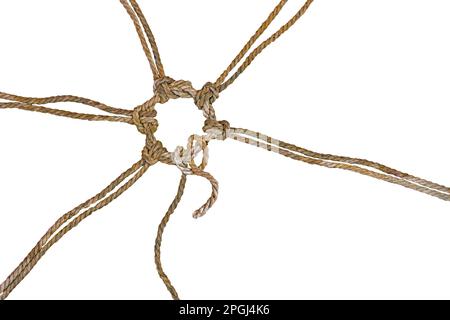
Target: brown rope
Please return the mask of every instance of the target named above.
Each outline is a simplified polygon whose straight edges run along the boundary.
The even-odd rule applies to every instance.
[[[236,57],[230,65],[221,75],[216,81],[215,85],[219,90],[221,92],[234,82],[238,78],[260,53],[272,43],[276,41],[279,37],[294,25],[303,15],[308,9],[314,0],[307,0],[304,4],[294,16],[274,33],[251,52],[238,69],[228,80],[224,81],[231,71],[245,55],[260,36],[267,28],[282,8],[287,2],[287,0],[281,0],[279,4],[257,31],[243,49]]]
[[[53,96],[49,97],[41,98],[36,98],[24,97],[16,95],[0,92],[0,99],[16,102],[33,105],[34,104],[50,104],[64,102],[70,102],[82,104],[104,111],[104,112],[116,115],[131,115],[132,111],[129,110],[111,107],[102,103],[89,99],[76,96],[68,95]]]
[[[286,0],[281,0],[279,3],[269,15],[265,21],[261,25],[237,55],[223,72],[214,83],[217,88],[224,82],[226,78],[229,74],[237,65],[243,58],[255,43],[260,36],[264,33],[269,26],[278,15],[284,6],[288,1]]]
[[[154,37],[149,25],[136,1],[132,0],[120,0],[133,22],[142,46],[151,68],[153,75],[154,80],[160,79],[165,76],[163,66],[160,57],[158,48]]]
[[[186,175],[182,174],[179,184],[178,190],[176,195],[168,210],[162,219],[158,228],[157,235],[155,240],[154,251],[154,257],[157,270],[160,277],[163,281],[166,287],[172,296],[173,300],[179,300],[178,294],[167,275],[166,274],[163,269],[161,259],[161,249],[160,251],[164,231],[169,221],[171,216],[175,211],[183,195],[186,183]]]
[[[241,142],[283,155],[292,159],[329,168],[337,168],[355,172],[381,180],[406,187],[446,201],[450,201],[450,188],[440,185],[436,183],[407,174],[386,166],[369,160],[339,156],[314,152],[273,138],[260,133],[246,129],[236,128],[231,128],[228,133],[228,137]],[[367,169],[372,168],[378,171]]]
[[[311,5],[314,0],[307,0],[292,18],[245,57],[257,40],[263,34],[288,1],[281,0],[237,55],[214,83],[208,82],[197,91],[189,81],[173,79],[165,75],[164,69],[153,33],[143,13],[135,0],[120,0],[133,23],[154,77],[154,96],[132,110],[111,107],[102,103],[85,98],[69,95],[35,98],[24,97],[0,92],[0,109],[17,109],[37,112],[81,120],[120,122],[134,125],[140,133],[145,136],[145,144],[142,150],[141,159],[121,174],[105,188],[96,195],[62,216],[55,222],[13,272],[0,285],[0,300],[5,299],[12,291],[28,274],[49,249],[66,234],[89,216],[109,204],[136,183],[150,167],[159,162],[177,166],[182,172],[177,194],[169,207],[158,228],[154,249],[155,264],[160,277],[174,299],[179,299],[178,293],[162,267],[161,256],[161,245],[164,231],[183,195],[188,175],[194,175],[204,178],[211,184],[212,190],[209,199],[192,215],[196,218],[203,216],[214,204],[218,196],[218,182],[211,174],[205,171],[208,160],[208,143],[212,140],[223,140],[229,138],[272,151],[295,160],[330,168],[337,168],[355,172],[415,190],[450,202],[450,188],[391,168],[378,163],[362,159],[319,153],[287,143],[247,129],[232,128],[227,121],[217,121],[213,104],[219,94],[237,79],[260,53],[296,23]],[[170,153],[155,136],[158,126],[156,106],[177,98],[191,98],[204,115],[205,119],[202,136],[194,135],[190,136],[186,148],[180,146]],[[78,103],[98,109],[106,114],[88,114],[52,108],[45,105],[65,102]],[[202,152],[202,160],[200,165],[195,164],[194,159]],[[236,72],[229,74],[237,67]]]
[[[130,0],[130,2],[143,27],[151,47],[154,59],[158,73],[159,77],[157,78],[161,78],[165,76],[164,68],[161,60],[158,47],[156,43],[156,40],[146,19],[138,4],[135,0]]]
[[[26,276],[43,256],[45,252],[68,232],[86,218],[96,211],[107,205],[132,186],[147,170],[149,166],[140,161],[123,173],[99,193],[62,216],[54,223],[25,258],[0,286],[0,298],[5,299],[9,294]],[[114,190],[130,176],[133,176],[114,192],[110,193]]]
[[[0,109],[17,109],[36,112],[75,119],[93,121],[99,121],[122,122],[131,123],[130,119],[120,116],[97,115],[82,113],[73,112],[64,110],[57,109],[44,107],[44,106],[13,102],[8,102],[4,103],[0,103]]]

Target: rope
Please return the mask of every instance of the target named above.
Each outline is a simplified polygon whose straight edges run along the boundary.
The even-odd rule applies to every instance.
[[[250,48],[268,27],[281,10],[283,6],[287,3],[287,0],[281,0],[279,4],[260,27],[242,50],[228,67],[215,82],[215,86],[218,87],[220,92],[224,90],[236,80],[247,68],[260,53],[272,43],[276,41],[279,37],[292,27],[304,14],[308,9],[314,0],[307,0],[295,15],[286,23],[268,38],[252,51],[237,70],[228,80],[224,81],[227,76],[231,71],[245,55],[249,50]]]
[[[145,54],[148,60],[150,67],[152,71],[154,80],[164,77],[164,71],[155,39],[151,30],[143,14],[136,1],[132,0],[119,0],[124,7],[131,19],[134,25],[142,46]]]
[[[407,174],[381,164],[371,161],[363,159],[346,157],[319,153],[302,148],[273,138],[257,132],[246,129],[236,128],[231,128],[228,133],[229,138],[270,151],[277,153],[289,158],[307,163],[321,166],[329,168],[336,168],[355,172],[364,175],[412,189],[446,201],[450,201],[450,188],[440,185],[436,183]],[[378,171],[367,169],[372,168]]]
[[[99,193],[60,217],[42,237],[18,266],[0,285],[0,300],[6,299],[15,287],[25,278],[46,252],[66,234],[88,217],[109,204],[130,188],[147,172],[149,168],[159,162],[175,166],[182,172],[176,195],[159,225],[154,246],[154,256],[157,272],[174,300],[179,299],[179,295],[163,268],[161,260],[161,246],[164,232],[183,195],[188,175],[193,175],[205,178],[211,185],[211,195],[193,214],[194,219],[204,216],[217,200],[219,187],[218,182],[211,174],[205,171],[209,158],[208,143],[213,140],[224,140],[228,138],[271,151],[292,159],[329,168],[336,168],[351,171],[421,192],[446,201],[450,201],[450,188],[391,168],[373,161],[314,152],[247,129],[234,128],[226,121],[217,119],[213,104],[219,98],[219,94],[235,81],[261,52],[295,24],[311,5],[314,0],[306,0],[304,4],[290,20],[248,54],[251,48],[274,20],[288,1],[281,0],[253,35],[214,83],[206,82],[201,89],[195,89],[189,81],[173,79],[166,76],[154,35],[136,0],[120,0],[134,25],[154,78],[154,96],[132,109],[115,108],[93,100],[76,96],[66,95],[37,98],[24,97],[0,92],[0,109],[16,109],[36,112],[80,120],[118,122],[133,125],[145,138],[145,143],[141,153],[141,159],[121,174]],[[158,128],[156,105],[165,103],[172,99],[187,98],[192,99],[205,118],[202,135],[191,135],[186,146],[179,146],[170,153],[155,136]],[[68,102],[82,104],[99,110],[106,114],[81,113],[48,107],[49,104]],[[194,159],[201,154],[201,164],[196,164]]]
[[[175,211],[183,195],[186,183],[186,175],[182,174],[179,184],[178,190],[176,195],[168,210],[162,219],[158,228],[157,235],[155,240],[154,253],[155,262],[158,273],[160,277],[163,281],[166,287],[174,300],[179,300],[178,294],[167,275],[166,274],[163,269],[161,259],[161,252],[160,250],[164,231],[168,223],[171,216]]]
[[[49,229],[19,265],[0,286],[0,298],[5,299],[9,294],[25,277],[32,269],[47,251],[59,240],[72,229],[93,213],[107,205],[118,197],[132,186],[148,170],[148,165],[144,165],[142,161],[139,161],[113,181],[104,189],[96,195],[60,217]],[[111,192],[114,190],[130,176],[133,176],[115,191]]]

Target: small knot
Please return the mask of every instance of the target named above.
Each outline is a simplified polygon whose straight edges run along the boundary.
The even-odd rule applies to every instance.
[[[167,151],[166,149],[160,141],[156,141],[151,143],[146,143],[146,144],[142,151],[142,158],[147,164],[151,166],[155,164],[160,161],[162,157]]]
[[[207,82],[201,89],[197,91],[197,94],[195,99],[196,104],[201,106],[205,104],[207,102],[211,104],[213,104],[219,96],[219,91],[212,82]]]
[[[196,90],[192,86],[191,82],[183,80],[175,80],[166,76],[156,80],[154,84],[154,91],[155,95],[159,98],[159,102],[163,104],[167,102],[167,101],[171,99],[186,98],[195,96]]]
[[[172,90],[171,89],[171,85],[175,80],[170,77],[166,76],[163,77],[155,80],[153,88],[155,95],[159,96],[160,100],[161,103],[165,103],[171,98],[171,94]]]
[[[203,111],[204,115],[207,119],[215,119],[215,113],[214,109],[212,105],[216,100],[219,96],[219,91],[215,85],[211,82],[207,82],[201,89],[197,91],[195,98],[195,103],[199,109]]]
[[[196,218],[202,217],[211,208],[218,198],[218,182],[212,175],[204,171],[208,163],[209,154],[208,149],[208,140],[206,136],[191,135],[188,140],[188,143],[186,149],[180,146],[176,148],[174,152],[171,153],[172,162],[182,171],[184,175],[194,175],[205,178],[210,182],[212,189],[211,195],[203,205],[193,213],[193,217]],[[202,160],[198,166],[195,162],[195,157],[202,151]]]
[[[158,127],[158,122],[156,118],[157,113],[154,107],[154,101],[150,100],[143,104],[137,107],[133,110],[132,119],[133,122],[137,128],[139,132],[145,135],[151,135],[155,133]]]
[[[199,170],[203,171],[206,167],[208,163],[209,155],[208,144],[208,140],[203,136],[195,135],[191,135],[188,140],[186,148],[179,146],[172,152],[171,157],[173,162],[184,174],[188,175],[193,173],[192,169],[193,170]],[[195,159],[201,152],[202,154],[201,162],[198,166],[195,162]]]
[[[228,121],[224,120],[219,121],[212,119],[209,119],[205,120],[203,128],[202,128],[205,133],[213,135],[212,136],[212,138],[220,140],[224,140],[227,138],[229,130],[230,130],[230,124]]]

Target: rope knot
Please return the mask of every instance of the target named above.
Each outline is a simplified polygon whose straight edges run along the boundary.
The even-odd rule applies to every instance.
[[[170,77],[166,76],[160,78],[155,80],[153,88],[155,95],[159,96],[160,100],[161,103],[165,103],[170,99],[171,93],[171,85],[175,80]]]
[[[141,105],[136,107],[133,111],[132,116],[132,120],[139,132],[145,135],[153,135],[156,131],[158,127],[158,122],[156,118],[157,113],[154,107],[154,102],[152,99]]]
[[[195,103],[199,109],[203,111],[205,118],[210,119],[215,119],[215,111],[212,105],[217,99],[219,96],[219,91],[215,85],[211,82],[207,82],[201,89],[196,92],[194,99]]]
[[[147,164],[151,166],[155,164],[161,160],[163,156],[167,151],[166,149],[160,141],[155,141],[150,143],[149,141],[148,141],[142,151],[142,158]]]
[[[196,135],[192,135],[188,138],[188,142],[186,148],[179,145],[171,155],[173,163],[180,169],[183,173],[188,175],[193,173],[192,169],[193,170],[204,170],[207,165],[209,156],[208,145],[208,140],[203,136]],[[200,166],[195,163],[195,159],[199,153],[202,153],[202,158]]]
[[[210,182],[212,189],[211,197],[198,209],[193,214],[194,219],[204,216],[217,200],[218,196],[218,190],[219,188],[217,180],[210,174],[204,171],[208,163],[209,154],[208,149],[208,137],[204,136],[192,135],[188,138],[188,143],[186,148],[179,146],[171,154],[172,162],[182,171],[183,175],[194,175],[205,178]],[[195,162],[195,157],[201,153],[202,153],[201,163],[198,166]]]
[[[203,130],[206,133],[212,136],[211,138],[217,139],[220,140],[224,140],[227,138],[230,127],[231,127],[229,122],[225,120],[219,121],[218,121],[214,119],[206,119],[204,123]]]
[[[180,80],[175,80],[167,76],[162,77],[162,78],[155,80],[154,85],[154,91],[155,95],[159,97],[159,102],[163,104],[170,100],[170,99],[187,98],[195,95],[196,91],[194,90],[190,81]]]

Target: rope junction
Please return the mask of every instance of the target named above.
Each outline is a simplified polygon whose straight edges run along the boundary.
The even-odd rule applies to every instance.
[[[126,123],[135,126],[139,132],[145,136],[145,142],[140,159],[121,174],[99,193],[60,217],[49,229],[19,265],[0,286],[0,300],[4,300],[27,275],[50,248],[67,233],[90,215],[109,204],[132,186],[143,176],[150,167],[159,162],[178,167],[182,171],[177,193],[158,227],[154,248],[154,255],[157,271],[174,300],[179,298],[178,294],[164,270],[161,262],[161,245],[165,228],[183,195],[188,175],[195,175],[208,180],[211,185],[211,196],[192,214],[196,218],[203,217],[217,200],[219,187],[216,179],[209,173],[205,171],[208,163],[208,145],[211,140],[220,140],[231,139],[271,151],[296,160],[329,168],[337,168],[355,172],[381,180],[406,187],[446,201],[450,201],[450,188],[388,167],[369,160],[318,153],[281,141],[251,130],[231,127],[228,121],[217,120],[213,104],[219,97],[220,93],[233,83],[261,52],[295,24],[314,1],[308,0],[289,21],[249,53],[255,43],[280,12],[288,0],[281,0],[271,13],[215,82],[208,82],[200,89],[195,89],[189,81],[173,79],[166,75],[154,36],[147,21],[136,0],[119,0],[132,20],[153,74],[154,82],[154,96],[132,110],[111,107],[99,102],[85,98],[67,95],[38,98],[24,97],[0,92],[0,109],[18,109],[89,121],[105,121]],[[156,105],[166,103],[171,99],[190,98],[205,117],[202,135],[191,135],[185,148],[180,146],[170,153],[155,136],[158,126]],[[108,115],[98,115],[72,112],[48,107],[48,105],[63,102],[72,102],[86,105],[104,111]],[[200,153],[202,157],[200,164],[196,164],[194,160]]]

